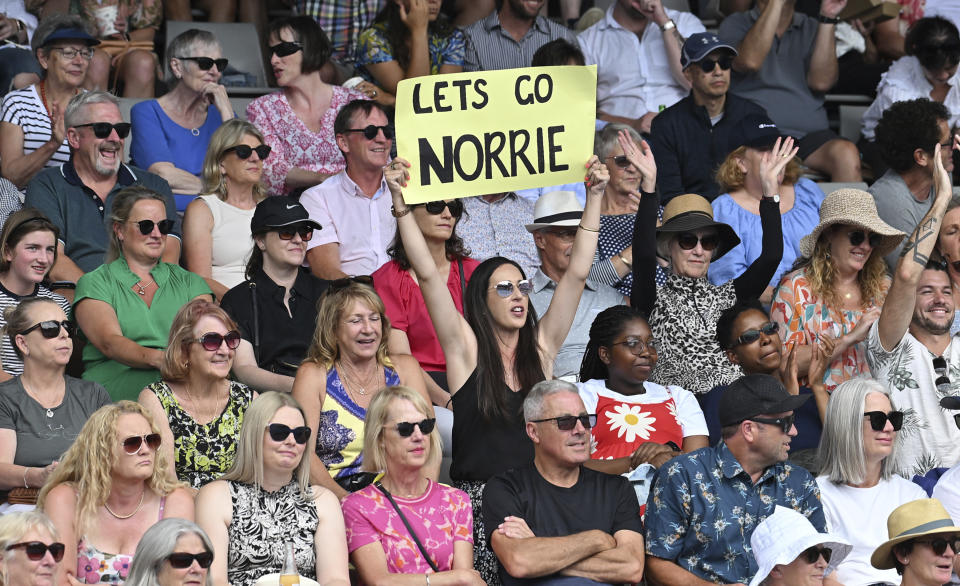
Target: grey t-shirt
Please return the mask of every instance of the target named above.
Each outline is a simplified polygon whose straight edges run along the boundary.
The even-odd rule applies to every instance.
[[[65,394],[61,404],[50,409],[50,413],[26,392],[19,376],[0,384],[0,429],[13,429],[16,433],[17,446],[13,464],[31,467],[43,467],[58,459],[70,447],[91,414],[101,407],[111,402],[106,390],[98,383],[65,376],[66,386]]]
[[[934,200],[933,187],[923,201],[917,200],[911,192],[899,173],[890,169],[869,187],[868,191],[874,196],[879,216],[883,221],[908,235],[914,231],[922,218],[928,213]],[[898,261],[904,241],[886,257],[887,264],[893,271]]]

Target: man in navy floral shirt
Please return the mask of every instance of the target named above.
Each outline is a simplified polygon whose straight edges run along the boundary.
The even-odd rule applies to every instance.
[[[722,583],[747,584],[758,570],[750,545],[750,538],[757,525],[772,513],[777,505],[791,508],[805,515],[818,532],[826,532],[826,525],[818,488],[812,475],[804,469],[785,462],[791,440],[797,433],[793,423],[793,413],[810,395],[790,395],[779,381],[768,375],[755,374],[742,377],[731,384],[722,397],[718,408],[723,440],[715,446],[679,456],[663,466],[649,496],[646,511],[647,575],[657,583],[695,585]]]

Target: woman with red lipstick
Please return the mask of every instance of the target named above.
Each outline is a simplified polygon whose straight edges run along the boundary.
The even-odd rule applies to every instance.
[[[611,474],[624,474],[645,463],[658,467],[681,452],[690,452],[708,445],[708,433],[702,410],[693,394],[677,386],[663,386],[646,380],[657,361],[657,344],[643,315],[635,309],[621,305],[603,310],[593,322],[577,386],[588,413],[597,413],[597,424],[591,429],[592,451],[588,467]]]

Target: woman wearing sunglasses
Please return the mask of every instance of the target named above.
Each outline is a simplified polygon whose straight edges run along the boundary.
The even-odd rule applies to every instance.
[[[312,444],[312,481],[329,489],[340,498],[369,484],[375,476],[364,470],[364,415],[372,400],[383,388],[403,384],[416,390],[429,403],[422,372],[417,361],[407,354],[396,355],[389,352],[390,322],[386,316],[383,303],[372,287],[371,277],[361,276],[333,281],[319,303],[314,336],[306,357],[297,372],[292,394],[303,407],[309,428],[316,431],[316,439]],[[436,478],[439,469],[437,464],[429,469],[431,477]]]
[[[807,377],[813,347],[818,343],[830,349],[830,363],[823,379],[828,392],[844,381],[870,372],[866,359],[865,339],[870,327],[877,319],[890,284],[884,257],[895,249],[905,235],[880,219],[873,196],[863,190],[843,189],[829,193],[821,205],[819,224],[800,241],[800,256],[792,272],[788,273],[775,291],[771,306],[770,319],[779,325],[782,340],[788,350],[796,345],[798,372],[801,377]]]
[[[286,541],[293,542],[298,573],[325,586],[349,586],[344,523],[339,502],[334,494],[321,486],[310,485],[310,458],[305,456],[312,435],[299,404],[287,393],[267,392],[258,397],[248,409],[240,434],[238,450],[232,468],[221,479],[203,486],[197,497],[198,523],[210,538],[215,556],[210,572],[215,584],[230,584],[234,586],[252,586],[261,576],[280,572],[283,566]]]
[[[72,579],[81,583],[120,583],[126,579],[134,553],[143,534],[157,521],[170,517],[194,520],[194,501],[188,489],[171,480],[166,459],[160,449],[161,437],[149,414],[139,404],[129,401],[120,401],[101,408],[91,416],[40,492],[38,508],[51,518],[65,547],[63,570],[67,574],[57,582],[64,585]]]
[[[366,95],[356,90],[328,84],[321,77],[321,69],[328,60],[331,52],[330,41],[313,18],[301,15],[274,20],[270,23],[268,43],[273,74],[281,91],[255,99],[247,106],[247,119],[259,128],[274,151],[265,166],[265,182],[271,194],[285,194],[313,186],[345,169],[345,162],[333,134],[333,124],[339,110],[354,99],[367,99]]]
[[[897,475],[897,455],[899,443],[899,432],[904,421],[904,412],[895,409],[884,385],[870,379],[860,378],[843,382],[833,391],[828,404],[820,444],[821,474],[817,479],[825,515],[831,532],[849,541],[853,546],[853,551],[837,568],[836,579],[843,584],[898,583],[899,579],[892,569],[881,570],[871,566],[870,556],[886,537],[887,518],[899,505],[927,497],[923,488]]]
[[[235,117],[226,89],[219,82],[229,61],[222,56],[222,50],[216,37],[210,32],[191,28],[174,38],[166,48],[169,91],[158,99],[139,102],[131,108],[130,117],[133,130],[130,153],[133,164],[160,176],[169,183],[177,202],[177,210],[182,212],[193,197],[204,192],[201,178],[204,156],[214,133],[222,123]]]
[[[25,300],[17,307],[7,310],[6,336],[23,364],[22,374],[0,384],[0,473],[0,490],[23,489],[24,500],[36,500],[36,489],[42,486],[91,414],[111,400],[100,384],[67,376],[63,374],[73,352],[73,338],[76,328],[59,305],[51,300],[36,297]]]
[[[698,403],[692,393],[676,386],[663,386],[646,380],[658,361],[657,343],[645,318],[638,310],[624,305],[609,307],[598,314],[590,328],[590,338],[585,351],[577,386],[587,412],[597,414],[597,423],[590,430],[593,447],[588,467],[611,474],[625,474],[644,463],[658,467],[681,452],[690,452],[708,445],[706,421]]]
[[[523,399],[534,384],[552,377],[554,360],[572,324],[596,248],[602,200],[608,178],[607,167],[594,155],[586,163],[587,200],[572,250],[569,268],[560,280],[547,311],[539,322],[528,297],[533,287],[517,263],[504,257],[491,257],[478,266],[468,284],[464,303],[465,315],[460,314],[447,286],[448,276],[439,272],[409,206],[403,201],[402,188],[407,184],[409,162],[397,157],[384,172],[391,193],[400,236],[414,270],[446,360],[447,381],[453,398],[453,460],[450,472],[456,486],[470,495],[475,515],[474,531],[475,555],[474,566],[488,583],[499,584],[497,561],[484,536],[480,510],[483,489],[489,477],[514,467],[529,465],[534,454],[519,413]]]
[[[127,586],[184,586],[189,585],[214,586],[209,570],[214,558],[213,547],[210,540],[201,528],[193,522],[182,519],[165,519],[153,525],[142,537],[135,553],[125,584]]]
[[[271,150],[256,127],[245,121],[234,119],[226,122],[212,135],[203,165],[203,194],[187,206],[183,223],[185,268],[205,278],[217,299],[222,299],[228,290],[244,282],[246,264],[254,247],[249,226],[257,204],[268,195],[262,181],[264,160],[270,155]]]
[[[165,201],[160,194],[141,186],[130,186],[115,194],[108,229],[111,237],[105,264],[79,278],[74,305],[77,322],[89,342],[83,349],[84,378],[102,383],[114,400],[135,399],[143,388],[158,379],[169,332],[176,312],[194,297],[212,301],[211,292],[200,276],[161,260],[173,222],[166,217]]]
[[[363,584],[400,584],[397,574],[407,575],[410,584],[424,583],[426,573],[434,584],[484,585],[483,579],[473,568],[473,517],[469,496],[463,491],[434,482],[424,471],[434,468],[441,458],[441,441],[430,406],[419,393],[407,387],[395,386],[382,390],[368,408],[364,430],[365,470],[384,473],[377,483],[347,496],[342,503],[351,558]],[[415,544],[418,539],[425,553]]]
[[[904,586],[940,586],[951,583],[952,574],[960,573],[960,529],[947,513],[940,501],[922,497],[895,508],[886,520],[886,534],[890,537],[874,551],[870,559],[873,567],[880,569],[895,569],[898,576],[894,582]]]
[[[169,471],[172,479],[178,479],[197,489],[225,473],[232,465],[237,447],[237,439],[246,410],[257,394],[244,384],[229,379],[235,353],[241,339],[235,323],[224,310],[214,303],[198,299],[185,304],[174,319],[161,368],[163,379],[150,385],[141,392],[139,401],[151,414],[160,430],[165,455],[173,464]]]
[[[57,529],[47,516],[37,511],[29,512],[13,512],[0,516],[0,586],[53,586],[58,584],[58,569],[64,555],[65,545],[57,540]]]

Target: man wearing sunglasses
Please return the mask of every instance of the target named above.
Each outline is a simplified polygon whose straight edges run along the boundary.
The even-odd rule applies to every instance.
[[[130,132],[130,124],[123,121],[116,97],[106,92],[94,91],[79,94],[71,100],[64,113],[64,123],[71,152],[70,162],[43,170],[28,184],[24,206],[36,208],[43,212],[60,231],[57,260],[50,272],[51,280],[75,282],[84,274],[100,266],[103,262],[110,238],[104,222],[110,217],[114,197],[119,190],[132,185],[141,185],[163,195],[168,217],[175,219],[161,261],[179,263],[181,225],[169,185],[157,175],[123,164],[124,143]]]
[[[940,155],[943,147],[937,144],[933,152],[935,196],[931,208],[920,221],[904,246],[879,318],[871,327],[867,337],[867,360],[874,377],[889,388],[891,402],[912,415],[904,420],[901,433],[900,457],[903,468],[921,475],[933,468],[950,467],[960,463],[960,430],[955,423],[952,411],[942,408],[939,402],[945,397],[960,394],[960,339],[949,334],[955,308],[950,280],[945,263],[930,259],[945,211],[952,196],[951,181]]]
[[[391,215],[392,200],[383,175],[383,170],[390,161],[394,132],[383,109],[375,102],[355,99],[340,110],[334,122],[334,135],[346,162],[345,170],[304,192],[300,199],[310,218],[326,228],[308,243],[307,262],[313,274],[322,279],[333,280],[353,275],[370,275],[390,259],[386,252],[396,232],[396,219]]]
[[[511,470],[489,479],[484,490],[482,511],[491,546],[500,563],[500,575],[504,586],[524,584],[531,578],[540,578],[544,584],[562,576],[575,576],[585,579],[575,584],[601,583],[618,584],[640,582],[644,568],[643,538],[637,497],[626,478],[596,472],[581,465],[590,458],[590,429],[596,422],[596,415],[587,413],[575,385],[558,380],[547,380],[534,385],[523,404],[527,435],[534,444],[534,462],[526,467]]]
[[[658,167],[658,185],[663,205],[675,196],[686,193],[697,193],[711,201],[723,192],[715,177],[715,171],[731,151],[741,145],[733,144],[737,126],[748,115],[766,115],[764,109],[751,101],[728,92],[733,59],[738,54],[732,46],[723,42],[714,33],[697,33],[689,37],[684,44],[680,58],[684,76],[692,87],[689,95],[660,113],[653,121],[650,142]]]
[[[704,586],[711,584],[747,584],[758,571],[758,565],[750,551],[751,536],[758,523],[773,513],[777,505],[793,509],[804,515],[818,532],[826,532],[826,522],[816,482],[809,472],[786,461],[791,441],[798,434],[794,425],[795,412],[810,396],[790,394],[778,380],[768,375],[756,374],[742,377],[733,382],[721,396],[718,408],[723,440],[715,446],[678,456],[665,465],[672,471],[657,477],[649,494],[646,511],[647,576],[657,584]]]

